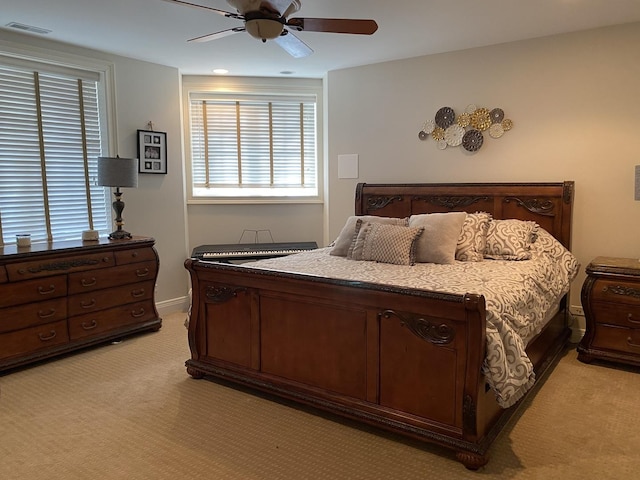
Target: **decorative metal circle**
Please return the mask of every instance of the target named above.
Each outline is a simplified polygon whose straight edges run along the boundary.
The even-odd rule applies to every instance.
[[[465,112],[469,114],[470,114],[474,112],[477,108],[475,104],[470,104],[466,107]]]
[[[467,151],[474,152],[478,150],[482,146],[483,142],[483,135],[480,131],[472,129],[466,132],[463,137],[462,141],[462,145]]]
[[[490,111],[490,116],[493,124],[494,123],[501,123],[504,118],[504,111],[499,108],[495,108]]]
[[[442,150],[446,149],[448,144],[446,140],[444,139],[437,141],[437,145],[438,149]]]
[[[488,108],[481,108],[474,111],[471,115],[471,121],[470,123],[473,128],[482,131],[488,129],[492,123],[492,122]]]
[[[512,129],[513,128],[513,124],[512,120],[508,119],[504,119],[501,123],[504,130],[504,131],[508,131]]]
[[[441,107],[437,112],[435,116],[435,121],[438,126],[445,129],[454,123],[455,119],[455,113],[453,109],[449,107]]]
[[[462,139],[466,130],[458,124],[454,124],[450,126],[445,130],[444,138],[447,144],[451,146],[458,146],[462,143]]]
[[[444,134],[445,132],[443,128],[439,127],[435,127],[432,133],[432,136],[434,140],[443,140],[444,138]]]
[[[434,120],[430,119],[429,119],[424,122],[422,129],[426,134],[430,134],[432,133],[434,128],[435,128],[435,124]]]
[[[418,134],[418,136],[420,140],[424,140],[428,139],[428,135],[429,136],[425,131],[420,131]]]
[[[504,134],[504,130],[502,124],[500,123],[493,123],[489,129],[489,135],[493,138],[499,138]]]
[[[470,114],[465,112],[466,113],[459,114],[456,119],[456,123],[462,127],[466,127],[470,125]]]

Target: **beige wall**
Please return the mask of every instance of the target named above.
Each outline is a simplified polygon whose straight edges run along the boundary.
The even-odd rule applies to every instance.
[[[640,163],[640,63],[637,58],[640,41],[640,23],[444,54],[404,60],[330,72],[327,79],[329,186],[329,237],[337,236],[346,216],[353,213],[353,192],[357,182],[422,182],[553,181],[574,180],[576,184],[573,232],[573,250],[582,265],[580,274],[573,286],[571,303],[577,306],[585,267],[594,256],[602,255],[640,257],[640,202],[634,201],[634,166]],[[440,107],[449,106],[460,112],[470,103],[481,106],[502,108],[515,127],[497,140],[486,135],[483,147],[473,155],[458,147],[439,151],[433,141],[419,141],[417,134],[426,118],[432,118]],[[337,180],[337,156],[349,153],[360,154],[360,178],[353,180]]]

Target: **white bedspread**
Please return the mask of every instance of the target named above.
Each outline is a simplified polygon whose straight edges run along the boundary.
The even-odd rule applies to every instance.
[[[250,267],[308,274],[339,279],[362,281],[457,294],[474,293],[483,295],[486,301],[487,319],[487,354],[483,367],[483,371],[501,406],[507,408],[517,402],[535,382],[535,375],[532,364],[525,352],[525,347],[532,338],[541,331],[549,316],[556,311],[560,298],[567,293],[579,267],[575,257],[545,231],[541,231],[533,249],[532,259],[523,261],[488,260],[480,262],[458,262],[446,265],[423,263],[412,266],[403,266],[364,261],[356,261],[337,256],[329,255],[330,247],[279,258],[262,260],[245,264]]]

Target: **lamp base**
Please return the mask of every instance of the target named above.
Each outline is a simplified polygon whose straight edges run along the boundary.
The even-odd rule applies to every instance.
[[[108,238],[111,240],[117,240],[128,239],[132,238],[132,234],[126,231],[119,229],[109,234]]]

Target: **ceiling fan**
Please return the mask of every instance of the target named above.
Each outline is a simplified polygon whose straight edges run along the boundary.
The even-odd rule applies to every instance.
[[[204,42],[213,40],[246,31],[249,35],[262,41],[273,40],[282,48],[294,57],[306,57],[314,51],[295,35],[292,31],[300,32],[305,31],[367,35],[371,35],[377,30],[378,26],[374,20],[356,19],[304,18],[287,18],[301,8],[301,0],[226,0],[230,5],[236,9],[237,13],[230,12],[181,0],[165,0],[165,1],[211,11],[226,17],[244,21],[244,25],[190,39],[194,42]]]

